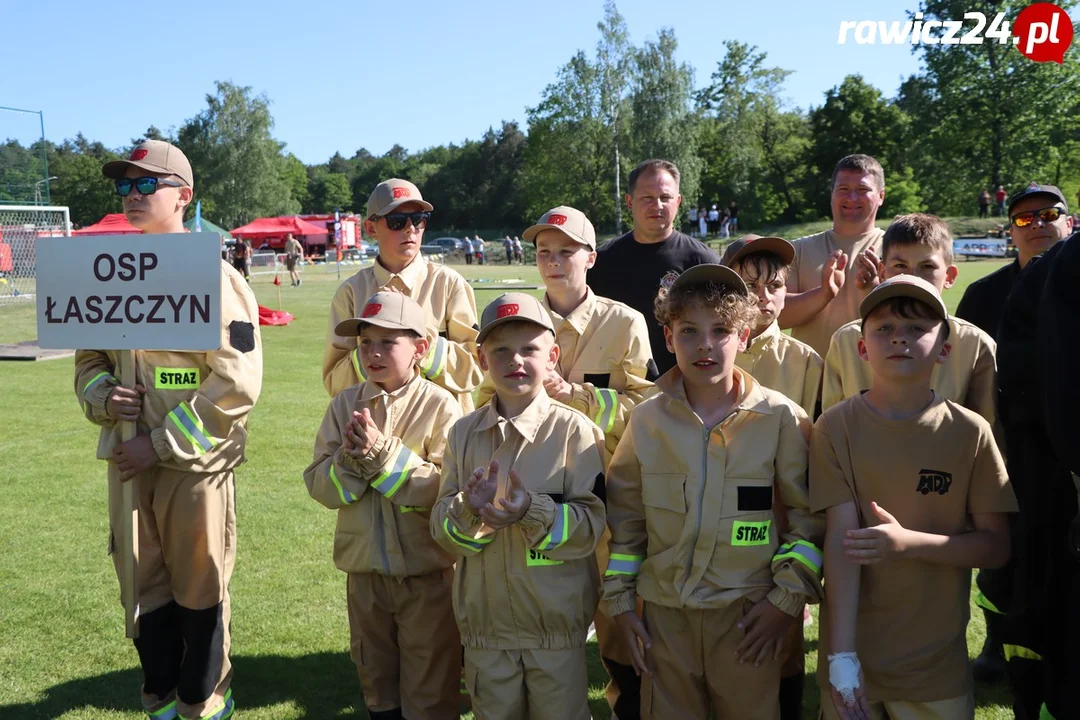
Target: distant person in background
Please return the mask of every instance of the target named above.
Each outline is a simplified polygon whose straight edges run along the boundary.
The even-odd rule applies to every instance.
[[[1003,186],[999,185],[995,193],[994,197],[996,205],[994,215],[997,216],[1006,216],[1006,204],[1007,193]]]
[[[704,242],[706,241],[708,233],[707,222],[707,211],[705,206],[699,207],[697,212],[698,222],[698,238]]]
[[[523,249],[521,241],[519,237],[515,236],[513,240],[514,252],[514,256],[516,260],[520,265],[524,263]]]
[[[692,237],[696,237],[698,229],[698,210],[695,206],[691,206],[688,211],[687,216],[689,228],[690,228],[689,233]]]
[[[303,255],[303,247],[290,232],[286,237],[285,249],[287,269],[290,275],[291,282],[291,286],[295,287],[299,287],[302,282],[297,269],[298,264]]]
[[[473,245],[476,256],[477,263],[481,265],[485,264],[485,244],[481,237],[477,234]]]
[[[730,217],[728,225],[730,233],[735,234],[738,229],[738,215],[739,209],[735,201],[729,202],[728,214]]]
[[[991,201],[991,196],[988,189],[984,188],[978,198],[979,214],[980,219],[989,217],[989,208]]]
[[[509,266],[513,263],[514,248],[513,242],[509,235],[505,235],[503,243],[504,249],[506,256],[506,261]]]
[[[721,239],[725,239],[730,237],[730,216],[728,208],[724,208],[720,213],[718,224],[718,234]]]
[[[713,204],[710,209],[707,216],[708,222],[709,232],[712,236],[718,234],[719,230],[719,226],[720,214],[716,204]]]
[[[466,264],[471,266],[473,259],[473,244],[468,235],[466,235],[463,240],[463,248],[465,255]]]

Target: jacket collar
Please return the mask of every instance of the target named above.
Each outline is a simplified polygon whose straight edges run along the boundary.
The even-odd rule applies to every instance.
[[[420,376],[419,369],[414,367],[413,376],[407,383],[396,391],[389,393],[384,390],[380,385],[370,380],[364,382],[360,397],[360,401],[366,403],[381,396],[387,396],[388,401],[398,398],[403,398],[409,396],[423,380]]]
[[[411,293],[417,285],[426,271],[426,261],[419,252],[412,262],[399,273],[392,273],[383,266],[377,257],[372,266],[375,278],[379,287],[387,286],[396,276]]]
[[[747,348],[744,352],[755,356],[759,355],[774,346],[778,342],[781,332],[778,327],[778,323],[774,320],[760,335],[750,341]]]
[[[738,395],[738,400],[733,411],[746,411],[761,414],[772,414],[772,409],[760,385],[750,374],[738,367],[733,367],[733,373]],[[683,376],[679,368],[675,366],[658,379],[656,383],[671,400],[685,406],[690,412],[694,412],[686,396]]]
[[[530,443],[534,442],[540,427],[549,414],[551,402],[547,394],[542,389],[526,409],[515,418],[503,418],[497,411],[497,396],[493,396],[487,406],[484,415],[476,427],[477,431],[485,431],[497,426],[500,422],[504,421],[513,426],[516,431]]]
[[[558,331],[563,323],[569,324],[579,336],[584,334],[595,312],[596,304],[596,297],[591,288],[587,288],[587,294],[582,303],[564,318],[551,309],[546,292],[542,301],[543,306],[548,310],[552,318],[556,331]]]

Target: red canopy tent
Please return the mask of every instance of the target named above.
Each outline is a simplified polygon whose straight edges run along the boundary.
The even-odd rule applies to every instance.
[[[129,234],[138,234],[143,232],[129,223],[123,213],[115,213],[104,216],[100,221],[95,224],[73,231],[72,235],[106,235]]]
[[[260,218],[246,225],[231,230],[232,236],[255,239],[284,236],[289,233],[296,235],[327,235],[327,229],[293,216],[271,218]]]

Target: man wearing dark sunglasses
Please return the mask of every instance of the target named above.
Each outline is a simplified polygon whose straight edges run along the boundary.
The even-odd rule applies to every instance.
[[[229,584],[235,560],[235,489],[233,469],[244,461],[246,417],[261,391],[262,360],[257,301],[242,276],[229,264],[221,260],[221,349],[207,352],[136,351],[135,387],[120,386],[117,351],[78,350],[75,359],[75,389],[87,419],[101,427],[97,458],[108,460],[108,491],[112,552],[120,579],[122,555],[116,545],[121,523],[123,482],[132,482],[139,516],[137,584],[140,613],[139,636],[134,642],[144,674],[141,697],[144,710],[157,720],[209,718],[223,720],[232,716]],[[180,149],[166,142],[149,140],[135,147],[128,159],[107,163],[102,173],[114,181],[129,222],[147,234],[183,233],[183,215],[193,196],[192,168]],[[121,421],[137,422],[137,437],[121,443]]]
[[[364,231],[377,241],[379,250],[375,262],[341,283],[332,302],[323,365],[324,385],[332,398],[342,390],[365,380],[358,356],[358,338],[336,336],[335,329],[342,320],[361,316],[368,298],[383,288],[404,293],[418,302],[429,314],[430,349],[421,363],[421,370],[426,378],[447,389],[457,397],[465,412],[471,412],[474,406],[471,393],[481,383],[482,373],[475,357],[475,340],[478,334],[476,305],[473,290],[461,275],[447,266],[428,262],[420,253],[423,234],[433,209],[413,183],[402,179],[392,179],[380,183],[369,196]]]
[[[1017,259],[970,285],[958,305],[956,316],[975,324],[1000,343],[1002,323],[1007,301],[1024,269],[1037,257],[1071,234],[1073,224],[1064,195],[1057,187],[1033,182],[1010,198],[1008,206],[1011,239],[1017,250]],[[1005,677],[1006,663],[1001,637],[1012,594],[1014,571],[1011,564],[1001,569],[980,571],[977,577],[978,593],[976,602],[984,612],[987,630],[985,643],[973,666],[976,679],[983,682],[999,682]],[[1018,412],[1009,413],[1009,394],[1005,391],[1010,379],[1004,370],[1008,365],[1007,358],[1002,365],[1002,353],[1008,353],[1008,346],[999,345],[999,410],[1006,441],[1005,451],[1010,474],[1015,484],[1026,466],[1024,458],[1031,453],[1027,442],[1019,440],[1028,422]],[[1024,697],[1031,694],[1026,685],[1033,683],[1024,676],[1038,677],[1038,670],[1026,667],[1017,670],[1015,666],[1010,672],[1019,708],[1024,704]]]

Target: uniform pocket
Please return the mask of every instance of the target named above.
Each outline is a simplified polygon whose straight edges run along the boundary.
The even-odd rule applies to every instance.
[[[686,513],[685,486],[686,474],[642,474],[642,501],[644,505],[678,513]]]

